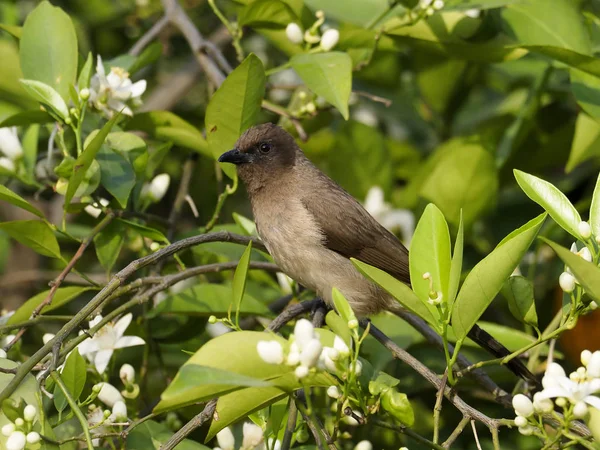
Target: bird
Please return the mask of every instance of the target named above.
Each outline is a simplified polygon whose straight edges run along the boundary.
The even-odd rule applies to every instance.
[[[358,201],[312,163],[305,155],[291,134],[275,124],[266,123],[248,129],[239,137],[233,149],[222,154],[217,161],[236,165],[238,175],[246,187],[259,236],[275,262],[286,274],[301,285],[313,291],[330,306],[333,306],[332,288],[336,287],[344,296],[358,317],[368,317],[383,311],[388,311],[406,318],[406,311],[392,295],[365,277],[354,267],[351,257],[384,271],[410,287],[409,252],[397,237],[372,217]],[[496,357],[508,356],[510,352],[490,335],[476,325],[469,333],[469,337]],[[507,365],[515,374],[529,381],[537,380],[521,361],[513,359]]]

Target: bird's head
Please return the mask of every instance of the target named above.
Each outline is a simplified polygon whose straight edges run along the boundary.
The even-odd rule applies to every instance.
[[[248,129],[236,142],[235,148],[219,156],[219,162],[225,162],[235,164],[238,168],[239,175],[247,183],[254,178],[264,179],[268,175],[275,175],[281,173],[294,166],[297,153],[300,151],[294,139],[290,134],[280,127],[271,123],[267,123]]]

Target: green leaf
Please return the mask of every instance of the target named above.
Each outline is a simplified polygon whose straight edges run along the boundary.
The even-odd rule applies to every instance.
[[[525,2],[521,2],[508,5],[500,11],[504,29],[520,43],[528,45],[549,45],[573,50],[583,54],[591,54],[591,43],[582,19],[578,5],[570,0],[554,0],[550,9],[546,0],[529,0]]]
[[[420,189],[421,196],[437,205],[448,222],[454,225],[458,225],[462,213],[465,226],[469,226],[486,211],[491,208],[496,199],[496,194],[498,190],[498,174],[493,156],[483,147],[480,137],[466,138],[460,137],[452,139],[443,144],[431,158],[435,158],[434,166],[429,172]]]
[[[16,114],[12,115],[0,122],[0,128],[16,126],[25,126],[33,124],[44,124],[53,122],[54,120],[47,112],[39,110],[28,111],[20,112]]]
[[[600,155],[600,123],[588,115],[584,112],[580,112],[577,117],[575,128],[575,134],[573,139],[568,161],[565,169],[567,173],[571,172],[575,167],[593,157]]]
[[[0,30],[4,30],[12,36],[17,39],[21,39],[22,33],[22,27],[11,25],[4,24],[0,24]]]
[[[511,274],[519,263],[534,239],[545,219],[547,214],[542,214],[511,233],[511,237],[503,241],[487,256],[474,267],[466,278],[455,302],[452,315],[452,326],[459,342],[463,340],[499,292],[504,282]]]
[[[89,52],[86,61],[83,66],[79,74],[77,85],[80,92],[83,89],[89,88],[91,78],[94,68],[92,52]]]
[[[101,128],[93,137],[89,136],[86,140],[86,144],[84,149],[77,159],[73,168],[73,173],[70,179],[65,197],[65,208],[67,208],[76,192],[79,186],[83,181],[87,171],[90,167],[110,131],[120,116],[119,112]]]
[[[425,320],[435,329],[439,329],[439,324],[431,313],[429,309],[416,295],[411,288],[387,273],[379,269],[352,258],[352,262],[357,269],[366,277],[383,288],[389,293],[403,306]]]
[[[542,206],[559,225],[573,236],[579,239],[578,224],[582,221],[579,213],[564,194],[552,184],[537,177],[515,169],[513,172],[518,183],[521,188],[530,199]]]
[[[212,154],[209,150],[207,141],[199,130],[189,123],[169,111],[153,111],[136,114],[128,123],[125,128],[127,130],[138,130],[146,132],[153,138],[160,140],[169,141],[177,146],[190,149],[212,158]]]
[[[276,0],[258,0],[251,3],[242,9],[238,17],[239,26],[249,26],[259,28],[285,28],[290,22],[298,22],[298,19],[290,7],[284,1]]]
[[[86,369],[87,365],[85,360],[79,353],[78,349],[76,347],[70,354],[66,360],[64,367],[60,375],[68,391],[77,402],[84,388],[87,375]],[[59,412],[63,411],[66,407],[68,403],[64,394],[58,385],[55,385],[54,394],[54,405]]]
[[[252,248],[252,241],[250,241],[238,263],[234,274],[232,288],[232,298],[236,313],[236,324],[241,309],[246,283],[248,270]]]
[[[348,324],[350,320],[356,320],[356,317],[350,305],[344,295],[336,287],[332,287],[332,296],[335,309],[344,321]]]
[[[131,164],[126,158],[106,145],[102,145],[96,156],[96,158],[99,164],[101,173],[101,183],[107,190],[119,203],[122,208],[126,208],[131,191],[135,185],[136,181],[136,177]]]
[[[93,287],[70,286],[68,287],[62,287],[58,288],[53,298],[52,302],[41,310],[40,314],[45,314],[57,309],[77,298],[85,292],[97,289]],[[28,300],[18,308],[16,312],[9,319],[7,324],[11,325],[19,323],[29,319],[34,310],[44,301],[50,292],[50,290],[46,290],[41,292]]]
[[[223,314],[227,314],[232,304],[231,299],[232,299],[231,288],[225,285],[208,283],[201,283],[176,294],[170,295],[152,310],[149,317],[165,314],[183,314],[191,316],[205,316]],[[258,300],[249,294],[245,293],[239,310],[241,315],[247,315],[270,316],[271,314],[268,308]]]
[[[240,135],[248,128],[256,123],[260,110],[265,88],[265,74],[263,64],[256,55],[250,54],[226,79],[210,100],[207,108],[205,121],[210,152],[215,160],[226,151],[232,149]],[[222,164],[223,171],[232,179],[236,178],[236,171],[234,166],[230,164]]]
[[[130,66],[128,70],[130,74],[134,74],[144,67],[153,63],[159,59],[163,52],[163,47],[161,43],[156,41],[146,47]]]
[[[32,249],[41,255],[61,259],[60,248],[54,233],[50,227],[46,222],[35,220],[20,220],[0,223],[0,230],[5,232],[10,236],[22,244]]]
[[[572,92],[580,107],[586,112],[596,119],[600,119],[600,79],[596,76],[574,69],[570,69],[571,88]]]
[[[521,45],[522,48],[535,52],[554,59],[581,71],[599,77],[600,75],[600,60],[594,57],[565,48],[548,45]]]
[[[25,210],[30,212],[43,219],[44,217],[43,213],[24,199],[3,185],[0,185],[0,200],[3,200]]]
[[[22,139],[23,155],[23,162],[25,177],[29,180],[33,181],[35,177],[35,166],[37,161],[38,149],[38,144],[40,125],[35,124],[28,127],[24,134]]]
[[[433,292],[440,292],[443,296],[443,301],[447,301],[451,262],[451,246],[448,226],[442,213],[434,204],[428,204],[423,213],[417,225],[411,244],[411,250],[409,257],[410,278],[413,289],[418,298],[429,308],[433,315],[436,308],[427,304],[430,297],[430,281],[433,281]],[[431,279],[422,278],[425,273],[430,273]]]
[[[57,116],[65,120],[69,115],[66,103],[57,91],[56,91],[50,86],[38,81],[25,79],[21,79],[20,82],[24,89],[32,98],[53,110]]]
[[[449,281],[448,292],[448,307],[451,312],[458,291],[462,272],[464,237],[464,230],[462,216],[462,211],[461,213],[459,222],[459,226],[455,243],[451,264]]]
[[[304,53],[295,55],[291,58],[290,63],[294,69],[306,84],[308,88],[316,94],[321,96],[339,110],[343,117],[347,120],[349,116],[348,103],[352,86],[352,62],[350,57],[347,53],[337,52],[329,52],[325,53]]]
[[[348,326],[348,321],[343,319],[337,312],[332,310],[328,312],[325,318],[325,321],[327,325],[332,331],[334,333],[343,339],[346,344],[350,347],[352,344],[352,337],[351,332]]]
[[[130,162],[135,173],[140,179],[144,177],[145,172],[148,165],[149,157],[146,142],[138,136],[132,133],[118,131],[109,133],[106,139],[106,145],[126,159]]]
[[[381,404],[384,410],[385,410],[391,415],[405,425],[411,427],[414,423],[414,412],[406,394],[399,392],[392,388],[386,391],[381,398]]]
[[[117,222],[123,224],[127,227],[130,228],[139,233],[143,236],[157,242],[165,243],[169,243],[168,239],[164,235],[164,234],[157,230],[128,220],[122,219],[117,219]]]
[[[338,0],[306,0],[305,3],[312,11],[323,10],[327,18],[331,18],[341,22],[347,22],[362,26],[367,26],[389,9],[389,4],[388,0],[346,0],[342,2]]]
[[[592,200],[590,208],[589,222],[592,229],[593,235],[595,237],[600,237],[600,174],[599,174],[594,190],[592,197]]]
[[[507,300],[509,309],[515,318],[522,322],[537,328],[538,326],[538,319],[536,309],[534,294],[534,289],[532,283],[527,279],[521,276],[511,276],[504,284],[501,291],[504,296]]]
[[[77,39],[74,27],[70,17],[61,9],[53,6],[47,1],[43,1],[28,15],[25,21],[20,42],[20,56],[22,72],[25,78],[43,83],[54,89],[66,102],[69,98],[69,86],[74,84],[76,79],[78,58]]]
[[[116,221],[112,221],[94,237],[94,242],[96,253],[98,260],[104,269],[110,271],[118,259],[125,239],[125,229],[123,225]]]
[[[574,254],[569,250],[545,238],[541,237],[540,239],[550,246],[564,263],[568,266],[580,285],[584,288],[585,292],[596,301],[600,301],[600,268],[594,264],[585,260],[578,255]]]

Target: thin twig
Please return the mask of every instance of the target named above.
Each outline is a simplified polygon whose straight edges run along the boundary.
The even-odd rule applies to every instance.
[[[129,55],[138,56],[144,49],[148,45],[156,38],[169,23],[169,18],[165,15],[160,18],[134,45],[129,51]]]
[[[392,100],[372,94],[366,91],[354,90],[353,92],[358,95],[363,97],[368,98],[373,101],[384,104],[386,108],[387,107],[391,106],[392,102]]]
[[[304,129],[299,118],[294,116],[286,109],[278,105],[272,103],[264,99],[261,104],[262,108],[286,118],[290,120],[297,132],[300,139],[305,143],[308,139],[308,135]]]
[[[290,397],[288,416],[288,418],[281,446],[281,450],[289,450],[291,445],[293,434],[296,428],[298,410],[295,403],[293,397]]]
[[[482,450],[479,440],[478,434],[476,428],[476,424],[474,420],[471,420],[471,424],[475,440],[476,444],[478,450]]]
[[[212,419],[216,409],[217,403],[217,399],[213,399],[206,404],[203,410],[174,434],[168,441],[161,445],[160,450],[172,450],[192,432],[196,429],[200,427],[209,420]]]
[[[282,327],[290,321],[302,314],[309,312],[318,304],[322,303],[322,300],[318,299],[309,301],[305,301],[292,305],[286,309],[277,317],[270,323],[267,329],[270,331],[275,332],[279,331]]]
[[[443,447],[429,440],[415,432],[409,428],[401,425],[391,424],[383,421],[375,417],[369,418],[369,422],[376,426],[392,430],[406,435],[418,442],[427,445],[429,448],[437,450],[445,450]]]
[[[469,424],[471,419],[465,414],[455,429],[445,442],[441,446],[447,449],[451,448],[451,446],[462,433],[465,427]]]
[[[434,408],[434,412],[433,417],[434,423],[433,442],[437,444],[439,441],[439,426],[440,418],[442,407],[442,403],[444,396],[444,391],[446,387],[448,374],[448,368],[446,368],[436,395],[436,400]]]

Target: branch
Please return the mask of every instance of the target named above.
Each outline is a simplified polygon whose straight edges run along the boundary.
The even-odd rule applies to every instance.
[[[415,432],[409,428],[401,425],[390,424],[379,419],[375,417],[369,418],[369,422],[377,426],[395,431],[406,435],[410,437],[420,443],[425,445],[429,448],[439,450],[445,450],[443,447],[427,439]]]
[[[267,331],[277,332],[290,321],[299,316],[312,310],[316,306],[322,304],[322,299],[315,299],[310,301],[305,301],[292,305],[286,309],[268,325]]]
[[[201,412],[188,422],[179,430],[166,442],[160,447],[160,450],[172,450],[192,432],[201,426],[209,420],[212,419],[216,409],[218,399],[214,399],[209,401]]]
[[[134,45],[129,51],[129,55],[138,56],[144,49],[148,45],[154,40],[169,23],[169,18],[165,15],[158,20]]]

